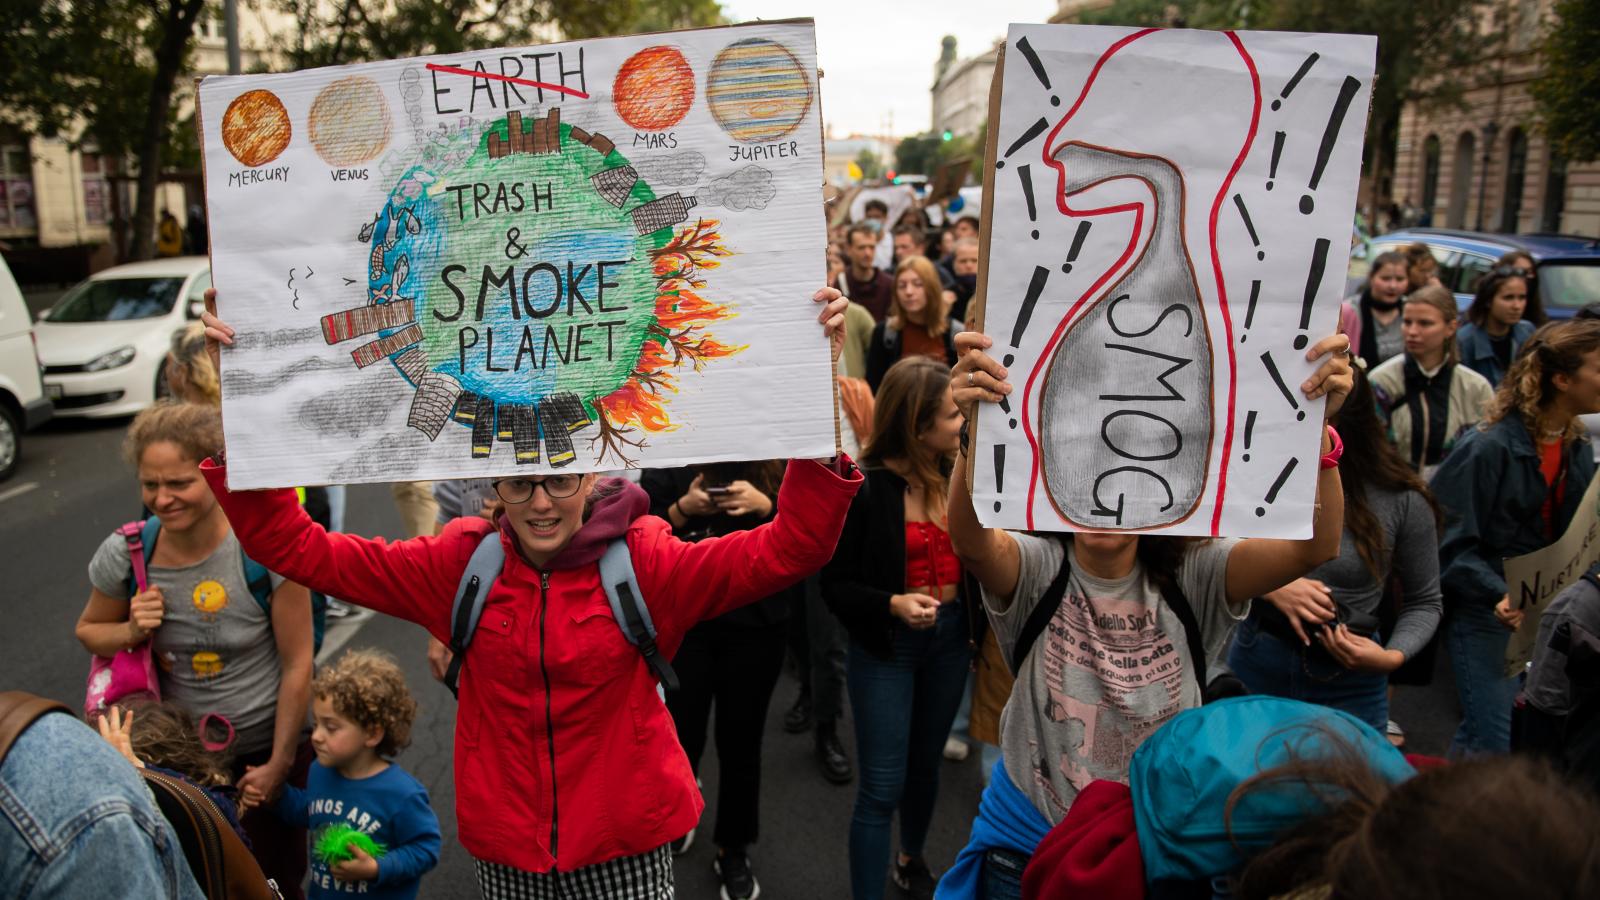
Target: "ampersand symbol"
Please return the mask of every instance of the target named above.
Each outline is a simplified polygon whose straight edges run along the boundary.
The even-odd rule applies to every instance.
[[[519,243],[520,235],[520,229],[516,227],[510,227],[506,234],[507,243],[504,252],[508,259],[518,259],[525,255],[526,251],[526,247]]]

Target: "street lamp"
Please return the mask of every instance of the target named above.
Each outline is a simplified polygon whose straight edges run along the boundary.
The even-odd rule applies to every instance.
[[[1485,199],[1487,182],[1494,144],[1500,128],[1499,124],[1491,120],[1483,126],[1484,146],[1482,158],[1475,230],[1482,232],[1485,228]]]

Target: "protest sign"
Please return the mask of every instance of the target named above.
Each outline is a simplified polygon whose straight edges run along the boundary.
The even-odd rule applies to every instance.
[[[1592,478],[1565,532],[1557,541],[1537,551],[1504,560],[1505,581],[1512,608],[1524,612],[1522,624],[1509,640],[1505,659],[1507,677],[1520,674],[1532,658],[1540,619],[1549,602],[1574,583],[1600,560],[1600,478]]]
[[[1013,25],[997,72],[985,171],[984,328],[1017,391],[1000,408],[983,411],[974,451],[974,497],[985,525],[1013,528],[1306,538],[1311,531],[1323,403],[1308,403],[1298,387],[1316,368],[1304,360],[1309,345],[1334,332],[1345,278],[1376,40],[1367,36]]]
[[[221,368],[231,487],[245,488],[676,465],[699,461],[832,455],[835,444],[831,368],[812,295],[825,279],[825,229],[817,204],[822,168],[814,29],[806,20],[453,54],[279,74],[205,78],[199,89],[213,268],[220,313],[239,333]]]

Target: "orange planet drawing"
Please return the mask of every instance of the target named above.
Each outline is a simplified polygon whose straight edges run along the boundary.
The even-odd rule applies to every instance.
[[[222,118],[222,138],[224,146],[241,164],[253,167],[262,165],[276,159],[288,145],[292,132],[289,117],[283,103],[270,91],[258,89],[239,95],[228,106]]]
[[[619,69],[613,88],[613,102],[619,115],[629,126],[642,131],[655,131],[673,127],[681,121],[692,105],[695,93],[694,72],[681,52],[670,46],[652,46],[635,53]]]

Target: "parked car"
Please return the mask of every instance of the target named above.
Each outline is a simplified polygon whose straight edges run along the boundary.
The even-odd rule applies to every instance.
[[[45,388],[60,416],[105,417],[131,415],[147,407],[165,392],[165,360],[172,336],[203,312],[203,292],[212,285],[207,257],[197,256],[147,261],[109,268],[78,285],[45,313],[36,327],[40,358],[43,363]]]
[[[1546,234],[1510,235],[1432,228],[1409,228],[1383,234],[1353,248],[1347,282],[1347,295],[1361,291],[1373,259],[1384,252],[1397,251],[1412,243],[1426,243],[1439,264],[1439,280],[1455,295],[1459,308],[1464,312],[1472,301],[1478,280],[1493,267],[1498,257],[1513,250],[1521,250],[1533,256],[1537,266],[1546,257],[1583,253],[1594,245],[1594,238]],[[1557,312],[1547,300],[1544,308],[1554,318],[1569,317],[1573,311]]]
[[[5,261],[0,257],[0,482],[10,477],[19,463],[24,433],[47,421],[52,415],[53,407],[45,392],[31,318],[21,293]]]
[[[1538,289],[1543,308],[1551,318],[1569,318],[1585,305],[1600,302],[1600,241],[1591,241],[1586,247],[1566,251],[1535,259]]]

